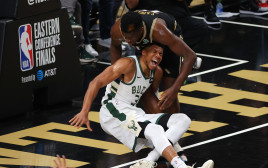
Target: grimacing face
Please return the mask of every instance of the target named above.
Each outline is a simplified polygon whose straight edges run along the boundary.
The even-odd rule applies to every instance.
[[[150,70],[154,70],[160,63],[162,61],[163,53],[163,48],[159,46],[154,44],[155,45],[152,45],[146,48],[142,51],[144,56],[145,55],[146,55],[146,59],[145,57],[146,63],[147,65]]]

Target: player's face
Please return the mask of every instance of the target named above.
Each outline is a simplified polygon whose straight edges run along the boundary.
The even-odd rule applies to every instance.
[[[134,44],[140,40],[143,33],[143,28],[142,28],[137,31],[132,32],[130,33],[126,33],[122,32],[123,35],[126,41],[129,45],[133,45]]]
[[[147,56],[146,57],[146,61],[148,66],[150,70],[154,70],[159,65],[162,60],[163,54],[163,48],[157,45],[152,45],[145,49],[146,51]]]

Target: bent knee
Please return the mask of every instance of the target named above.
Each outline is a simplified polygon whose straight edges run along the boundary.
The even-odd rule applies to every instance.
[[[182,124],[188,128],[189,128],[190,124],[191,124],[191,120],[186,114],[180,113],[178,114],[173,114],[170,118],[168,125],[181,124]]]
[[[144,133],[146,138],[148,139],[152,139],[153,136],[158,136],[156,135],[164,134],[165,131],[164,130],[162,126],[151,123],[150,124],[149,123],[145,129],[145,132]]]

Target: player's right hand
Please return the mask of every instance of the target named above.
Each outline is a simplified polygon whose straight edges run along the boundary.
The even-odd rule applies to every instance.
[[[90,128],[90,125],[88,117],[88,113],[85,113],[81,112],[76,115],[69,121],[70,125],[75,126],[73,127],[77,127],[78,130],[83,124],[86,124],[88,130],[91,131],[93,130]]]

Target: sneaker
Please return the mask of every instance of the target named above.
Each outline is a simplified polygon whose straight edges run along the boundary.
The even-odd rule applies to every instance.
[[[140,160],[142,161],[140,161],[135,164],[129,167],[132,168],[153,168],[157,166],[157,163],[152,161]]]
[[[240,7],[239,12],[242,14],[250,14],[259,16],[268,14],[268,11],[262,11],[262,9],[254,2],[247,2],[240,4]]]
[[[198,167],[201,168],[214,168],[214,161],[213,160],[209,160],[205,162],[202,166],[203,167]]]
[[[76,23],[75,18],[74,16],[70,16],[69,19],[72,29],[78,30],[82,31],[82,26],[80,24]]]
[[[80,47],[79,50],[80,62],[85,63],[93,62],[96,61],[96,58],[88,53],[84,47]]]
[[[209,160],[205,162],[201,167],[196,167],[199,168],[214,168],[214,164],[213,160]],[[188,166],[187,164],[186,168],[194,168],[195,163],[193,166]]]
[[[91,55],[95,57],[99,55],[97,51],[93,48],[91,44],[85,44],[85,50]]]
[[[106,38],[108,39],[100,39],[98,42],[98,44],[105,47],[110,48],[111,42],[111,38]]]
[[[210,5],[206,5],[204,11],[204,20],[208,25],[221,24],[221,23],[218,17],[216,16],[214,7]]]
[[[202,59],[199,57],[197,57],[196,61],[193,67],[195,69],[199,69],[200,68],[202,63]]]

